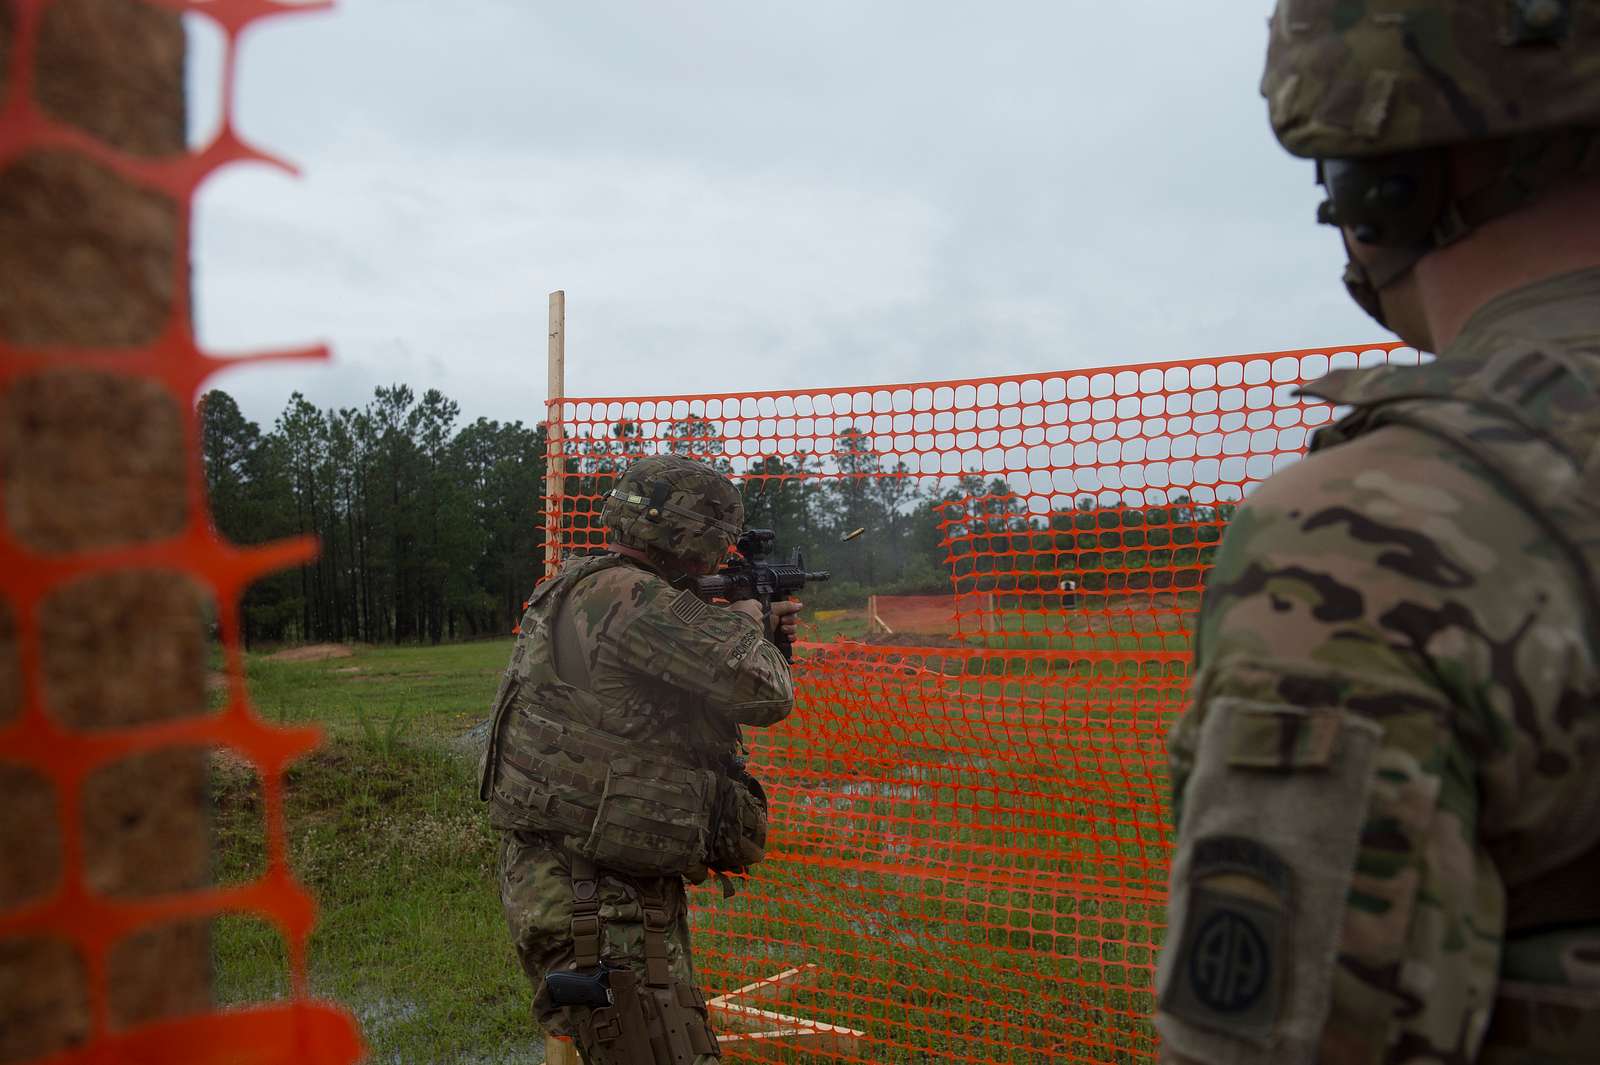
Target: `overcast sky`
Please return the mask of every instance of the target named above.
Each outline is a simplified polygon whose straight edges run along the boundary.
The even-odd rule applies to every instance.
[[[1276,147],[1257,91],[1270,0],[955,4],[870,0],[537,3],[532,0],[341,0],[336,12],[275,20],[247,36],[240,74],[240,125],[248,137],[303,167],[298,180],[255,166],[223,171],[200,194],[195,245],[201,341],[224,353],[327,340],[336,356],[329,366],[238,370],[216,380],[267,426],[295,388],[320,405],[361,405],[381,383],[439,388],[461,404],[463,416],[538,421],[544,412],[547,292],[568,292],[568,395],[625,395],[914,381],[1368,341],[1383,336],[1342,294],[1336,234],[1311,222],[1318,197],[1309,166]],[[191,25],[192,126],[202,141],[216,123],[217,35],[198,18]]]

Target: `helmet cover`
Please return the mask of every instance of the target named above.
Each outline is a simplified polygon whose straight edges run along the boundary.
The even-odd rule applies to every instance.
[[[1356,158],[1564,129],[1600,126],[1600,2],[1580,0],[1280,0],[1270,23],[1269,45],[1261,88],[1277,138],[1290,153],[1309,158]]]
[[[693,566],[709,569],[720,563],[744,527],[744,508],[740,494],[728,477],[701,462],[677,455],[658,455],[637,459],[627,467],[605,500],[600,523],[609,531],[613,543],[638,550],[652,550]]]

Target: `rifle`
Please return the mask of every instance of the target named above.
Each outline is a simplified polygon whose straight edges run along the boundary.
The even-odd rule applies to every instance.
[[[772,602],[784,600],[805,587],[808,582],[828,581],[831,577],[827,571],[807,571],[798,547],[789,563],[773,563],[768,560],[776,540],[776,532],[768,529],[749,529],[740,535],[736,545],[740,559],[728,561],[716,574],[694,578],[694,590],[703,599],[719,598],[731,602],[748,599],[759,600],[766,614]],[[779,627],[772,640],[788,662],[793,660],[793,644]]]

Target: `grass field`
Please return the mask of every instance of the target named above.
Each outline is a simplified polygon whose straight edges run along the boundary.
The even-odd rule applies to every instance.
[[[763,867],[768,885],[697,916],[697,937],[727,986],[776,971],[801,947],[884,998],[862,1000],[821,989],[802,998],[821,1015],[894,1034],[941,1002],[962,1021],[869,1060],[922,1061],[1004,1039],[991,1061],[1042,1061],[1036,1002],[1010,981],[1025,972],[1068,1012],[1072,1032],[1116,1031],[1121,1052],[1102,1060],[1136,1061],[1147,1042],[1148,968],[1160,929],[1158,909],[1066,892],[1018,891],[1017,881],[1098,875],[1160,848],[1159,826],[1123,826],[1114,838],[1059,842],[1031,855],[999,856],[998,881],[913,868],[901,876],[895,854],[916,824],[918,859],[967,861],[1025,831],[1076,832],[1103,815],[1098,788],[1125,786],[1116,749],[1067,767],[1056,739],[990,728],[970,700],[1016,700],[1034,680],[988,669],[981,649],[955,648],[932,655],[955,663],[954,673],[881,707],[813,709],[783,740],[790,767],[782,779],[790,860]],[[309,956],[313,991],[356,1012],[379,1062],[538,1062],[544,1046],[528,1015],[529,990],[511,951],[499,909],[493,866],[496,845],[475,795],[475,750],[466,733],[483,720],[512,644],[507,640],[424,648],[361,648],[332,659],[249,656],[246,668],[257,707],[270,720],[324,724],[330,742],[290,770],[288,803],[293,859],[323,908]],[[258,921],[231,917],[219,923],[215,939],[219,993],[225,1004],[273,998],[287,993],[286,962],[274,930]],[[249,879],[263,868],[259,795],[250,769],[225,759],[214,768],[219,879]],[[1001,645],[1050,650],[1166,650],[1180,634],[1139,618],[1072,618],[1065,633],[1040,632],[1026,622],[1001,635]],[[1032,780],[1004,811],[946,805],[959,789],[997,778]],[[868,768],[853,784],[825,772],[843,755],[890,758],[883,782]],[[935,748],[875,749],[873,744],[899,743],[907,711],[940,738]],[[819,618],[811,639],[859,635],[865,618],[847,611]],[[1051,689],[1067,699],[1113,684],[1075,667]],[[862,955],[862,936],[897,938],[902,949]],[[1134,717],[1108,702],[1098,724]],[[789,909],[773,909],[776,891],[792,895]],[[1104,739],[1084,734],[1074,740],[1081,751]],[[987,1002],[966,998],[993,979]],[[965,750],[963,736],[977,735],[981,750]],[[935,807],[950,821],[927,821]],[[783,915],[800,925],[768,924]]]
[[[248,658],[247,673],[260,711],[272,720],[323,722],[330,742],[289,771],[288,810],[294,867],[317,896],[322,910],[309,955],[313,992],[343,1002],[360,1018],[377,1062],[542,1062],[543,1042],[530,1024],[528,986],[513,956],[499,907],[494,875],[495,842],[476,799],[473,758],[461,735],[483,719],[512,644],[507,640],[423,648],[357,648],[352,656],[311,662]],[[286,959],[275,929],[254,919],[226,918],[214,935],[219,999],[237,1003],[278,997],[287,991]],[[218,879],[228,883],[255,876],[264,864],[258,787],[252,770],[225,760],[213,768]]]

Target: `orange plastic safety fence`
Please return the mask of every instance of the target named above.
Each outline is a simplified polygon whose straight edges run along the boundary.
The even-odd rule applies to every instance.
[[[770,855],[731,901],[706,888],[696,892],[696,950],[730,1059],[797,1056],[831,1061],[1130,1062],[1153,1059],[1153,963],[1161,940],[1170,845],[1163,735],[1184,700],[1191,630],[1206,567],[1233,509],[1254,484],[1299,456],[1330,408],[1298,397],[1295,386],[1340,366],[1416,358],[1414,351],[1379,348],[1309,351],[885,387],[617,399],[568,398],[551,404],[563,490],[549,505],[550,533],[568,551],[603,544],[597,513],[618,469],[636,456],[669,451],[701,457],[730,473],[744,493],[750,525],[773,525],[781,545],[805,548],[807,566],[832,569],[834,582],[801,593],[814,604],[799,650],[796,711],[779,727],[751,731],[752,763],[772,798]]]
[[[222,541],[213,530],[205,497],[196,396],[212,374],[246,360],[217,357],[198,346],[190,303],[190,226],[195,192],[208,175],[229,164],[255,161],[293,172],[293,168],[246,142],[234,126],[233,83],[239,39],[248,27],[277,14],[320,10],[328,4],[249,0],[149,0],[161,7],[204,15],[220,28],[226,40],[222,121],[216,137],[198,150],[162,159],[128,155],[47,113],[33,99],[40,28],[52,0],[5,0],[11,8],[5,112],[0,113],[0,170],[36,152],[76,153],[179,206],[172,310],[158,338],[145,347],[112,349],[30,348],[0,342],[0,391],[61,370],[86,370],[156,383],[168,390],[183,412],[187,456],[186,523],[178,535],[91,551],[57,553],[26,542],[0,522],[0,588],[14,621],[22,687],[21,711],[0,729],[0,760],[43,774],[53,786],[61,844],[59,875],[48,892],[0,912],[0,942],[42,938],[70,943],[81,960],[87,979],[89,1027],[85,1040],[50,1062],[282,1062],[286,1065],[342,1065],[362,1056],[357,1026],[343,1011],[307,998],[306,952],[316,907],[288,866],[283,805],[283,769],[319,742],[317,730],[272,726],[253,713],[245,686],[239,638],[239,599],[248,584],[267,572],[300,563],[315,553],[308,539],[248,549]],[[71,581],[113,571],[182,572],[213,594],[228,677],[226,706],[217,713],[146,726],[87,731],[68,727],[54,710],[42,666],[40,610]],[[136,755],[164,748],[227,749],[255,766],[261,776],[268,856],[265,874],[251,883],[183,894],[133,898],[98,894],[86,877],[83,784],[95,771]],[[272,922],[282,933],[290,959],[293,997],[284,1003],[165,1020],[128,1029],[116,1028],[109,1006],[108,955],[119,942],[146,928],[178,920],[207,919],[230,913],[250,914]],[[327,353],[322,348],[248,356],[259,360],[322,359]]]

